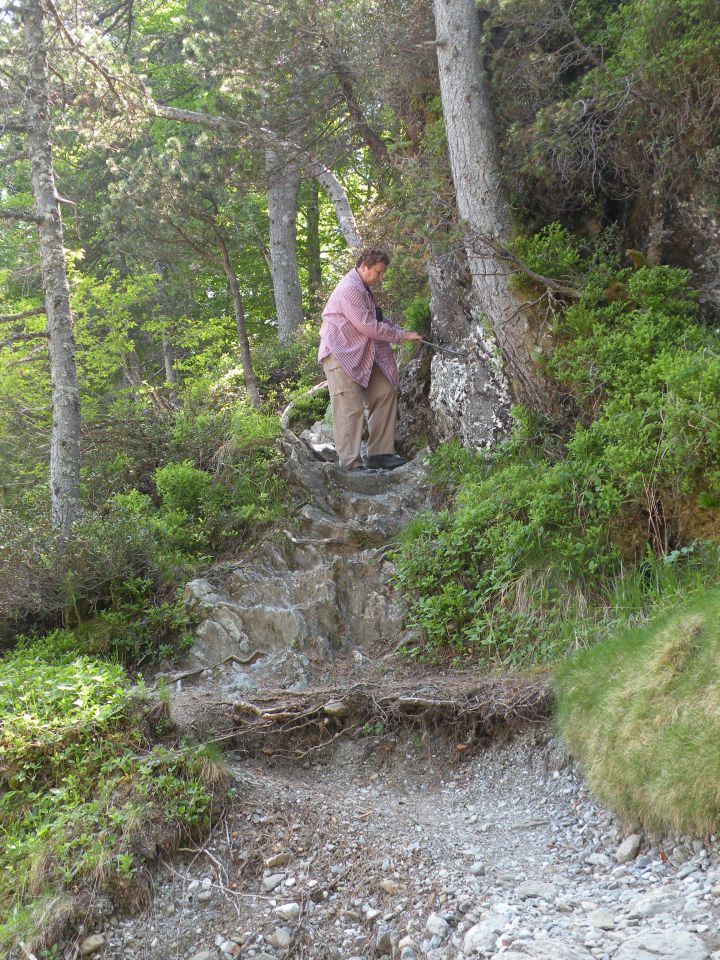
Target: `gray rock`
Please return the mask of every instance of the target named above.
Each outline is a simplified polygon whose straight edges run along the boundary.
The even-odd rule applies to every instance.
[[[539,939],[530,941],[515,941],[509,951],[494,954],[492,960],[542,960],[592,960],[592,954],[583,946],[569,941],[556,939]]]
[[[632,834],[623,841],[617,849],[615,856],[618,863],[625,863],[633,861],[637,857],[641,843],[641,837],[637,834]]]
[[[681,912],[682,902],[679,896],[671,887],[663,886],[655,889],[634,899],[630,904],[628,910],[628,916],[632,918],[649,918],[665,913],[673,914]]]
[[[707,960],[709,953],[708,949],[700,937],[693,933],[685,931],[665,931],[654,933],[644,933],[626,940],[620,947],[613,960]]]
[[[433,935],[443,939],[448,935],[449,929],[449,925],[446,920],[436,913],[431,913],[426,922],[426,929]]]
[[[274,908],[273,913],[285,920],[290,921],[298,920],[301,912],[301,908],[299,904],[295,902],[285,904],[281,904]]]
[[[557,895],[557,890],[554,885],[543,881],[526,881],[518,886],[516,892],[521,899],[528,899],[535,898],[547,901],[554,901]]]
[[[292,930],[284,927],[276,927],[273,932],[268,938],[268,940],[272,945],[282,949],[288,947],[292,938]]]
[[[284,873],[272,874],[262,878],[261,884],[263,891],[270,892],[275,889],[282,883],[286,876],[285,872]]]
[[[85,937],[80,946],[80,957],[87,957],[99,951],[105,945],[105,936],[99,933],[95,933]]]
[[[614,915],[609,911],[602,909],[598,909],[591,912],[588,918],[591,925],[599,929],[606,930],[610,930],[614,929],[616,922]]]
[[[399,942],[400,938],[398,933],[386,927],[382,927],[378,929],[374,944],[374,950],[376,955],[381,955],[385,954],[391,957]]]
[[[612,861],[610,857],[601,853],[594,853],[585,858],[585,862],[592,866],[605,867],[609,867],[612,865]]]
[[[492,950],[495,945],[495,941],[504,928],[506,923],[505,919],[498,915],[491,915],[482,921],[469,928],[464,935],[462,949],[465,956],[471,956]]]

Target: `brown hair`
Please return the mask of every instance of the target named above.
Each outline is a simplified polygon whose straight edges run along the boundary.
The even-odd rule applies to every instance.
[[[382,262],[387,266],[390,264],[390,256],[388,252],[380,248],[368,248],[361,252],[356,262],[356,267],[363,265],[370,267]]]

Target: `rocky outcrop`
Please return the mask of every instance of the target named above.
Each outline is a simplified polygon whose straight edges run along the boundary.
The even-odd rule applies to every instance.
[[[319,459],[311,447],[288,434],[285,447],[288,476],[296,494],[297,511],[275,535],[263,543],[255,557],[219,568],[185,586],[184,602],[198,624],[187,662],[191,670],[222,669],[227,693],[271,686],[297,687],[326,678],[338,660],[349,657],[361,662],[379,643],[391,648],[399,642],[402,626],[402,606],[391,582],[392,565],[386,554],[393,534],[426,502],[425,464],[423,455],[398,470],[365,475],[344,473],[335,464]]]
[[[484,331],[484,318],[480,316],[460,264],[448,255],[428,264],[428,276],[431,295],[431,340],[440,346],[467,351],[467,360],[421,346],[418,355],[403,368],[401,379],[398,446],[405,451],[417,449],[417,438],[422,436],[430,445],[458,438],[466,446],[478,448],[491,446],[508,432],[510,424],[510,393],[493,336]]]

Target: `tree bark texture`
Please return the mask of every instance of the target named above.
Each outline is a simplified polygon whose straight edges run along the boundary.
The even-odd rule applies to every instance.
[[[431,261],[426,268],[431,296],[431,341],[450,346],[463,344],[469,349],[470,359],[466,360],[437,352],[433,353],[430,368],[429,402],[433,417],[435,439],[442,442],[458,437],[465,445],[475,447],[490,447],[506,433],[510,425],[511,400],[507,382],[500,368],[500,359],[492,338],[487,336],[481,324],[469,322],[473,312],[472,290],[462,283],[461,274],[466,274],[465,263],[458,264],[451,254]]]
[[[279,340],[282,344],[291,340],[304,318],[301,289],[298,272],[296,222],[300,182],[300,173],[296,163],[268,148],[266,152],[266,169],[268,185],[269,242],[272,278],[277,318]]]
[[[216,228],[215,233],[222,260],[224,270],[230,288],[233,301],[240,350],[241,360],[247,393],[252,404],[257,407],[261,405],[261,399],[252,365],[250,346],[245,324],[245,318],[242,298],[227,246],[221,232]]]
[[[308,296],[311,311],[314,315],[320,307],[319,297],[322,285],[322,275],[320,233],[319,200],[319,193],[317,181],[311,180],[307,186],[309,196],[306,207],[306,245]]]
[[[359,253],[362,246],[362,242],[346,191],[334,173],[320,161],[313,157],[309,157],[306,164],[306,169],[317,181],[329,197],[333,204],[341,233],[350,248],[355,254]]]
[[[50,448],[50,483],[52,522],[58,528],[66,532],[79,515],[81,507],[80,490],[80,455],[81,419],[71,307],[64,249],[62,223],[56,189],[51,145],[48,91],[48,70],[41,0],[24,0],[21,7],[27,72],[26,111],[32,187],[38,221],[39,243],[42,278],[46,309],[52,396],[52,424]]]
[[[522,305],[509,285],[508,268],[476,239],[484,235],[505,241],[509,232],[510,218],[501,183],[499,161],[489,94],[480,56],[480,30],[475,0],[434,0],[440,86],[451,167],[459,214],[467,225],[466,250],[472,277],[472,285],[479,309],[488,320],[502,357],[515,399],[542,410],[553,409],[553,392],[533,359],[541,343],[531,329]]]

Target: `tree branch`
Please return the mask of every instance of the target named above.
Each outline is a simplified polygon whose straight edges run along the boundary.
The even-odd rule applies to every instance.
[[[107,84],[113,94],[123,106],[126,106],[126,101],[118,90],[115,84],[114,79],[105,67],[87,53],[85,51],[83,46],[70,32],[65,25],[59,12],[51,0],[45,0],[46,5],[51,13],[59,28],[68,41],[72,49],[101,75]]]
[[[0,169],[11,165],[20,160],[28,159],[28,154],[26,150],[21,150],[0,158]]]
[[[16,209],[18,210],[0,208],[0,219],[6,219],[18,222],[27,222],[35,224],[42,223],[42,218],[32,211]]]
[[[0,315],[0,324],[16,322],[35,316],[43,314],[46,312],[46,308],[42,306],[15,314],[7,315]]]
[[[497,260],[501,260],[512,265],[515,271],[523,274],[533,281],[558,294],[574,299],[579,299],[583,293],[580,289],[566,285],[552,278],[540,274],[530,268],[521,259],[495,238],[488,235],[477,233],[470,236],[470,242],[474,250],[476,242],[480,244]],[[474,255],[481,258],[485,255],[481,252]]]
[[[150,112],[157,117],[188,123],[192,123],[207,127],[227,131],[233,124],[222,118],[192,110],[159,104],[151,98],[149,102]]]
[[[7,133],[13,133],[17,132],[22,133],[26,133],[28,130],[27,124],[24,122],[8,120],[10,121],[0,121],[0,135]]]
[[[46,331],[39,331],[37,332],[30,332],[18,333],[11,336],[0,342],[0,349],[10,346],[16,343],[29,341],[35,339],[47,339],[48,335]]]

